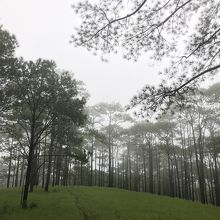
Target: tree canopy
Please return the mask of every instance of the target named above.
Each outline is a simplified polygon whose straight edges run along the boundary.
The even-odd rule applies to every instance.
[[[55,61],[39,59],[35,61],[25,61],[23,58],[14,56],[17,45],[16,37],[0,27],[0,108],[1,130],[5,138],[2,142],[8,142],[5,148],[3,143],[4,152],[9,153],[9,163],[11,170],[12,153],[16,152],[15,157],[18,161],[19,168],[20,158],[23,158],[23,166],[26,166],[26,171],[24,189],[22,197],[22,207],[26,208],[29,188],[32,192],[36,175],[41,165],[36,161],[36,157],[40,158],[39,150],[43,139],[50,139],[51,145],[45,144],[44,153],[48,154],[48,174],[50,178],[52,156],[56,153],[54,143],[58,146],[56,150],[60,153],[67,157],[74,158],[81,161],[86,160],[87,155],[82,149],[77,147],[82,143],[82,140],[80,128],[85,124],[87,117],[84,110],[86,102],[85,92],[82,88],[82,84],[73,78],[70,72],[66,71],[58,72]],[[10,180],[10,171],[7,186],[9,186]],[[47,191],[50,179],[47,179]],[[55,134],[59,131],[59,135]],[[43,164],[45,167],[45,160]]]
[[[158,87],[148,86],[142,89],[140,93],[133,98],[130,107],[140,106],[139,113],[149,115],[158,110],[166,111],[174,102],[179,106],[185,94],[194,90],[200,82],[210,75],[213,75],[220,68],[219,59],[219,19],[218,12],[220,3],[216,0],[169,0],[165,1],[153,0],[137,0],[133,1],[123,0],[113,0],[96,1],[92,2],[85,0],[77,3],[73,5],[74,11],[81,16],[82,20],[81,25],[76,30],[72,36],[72,42],[77,46],[84,46],[89,50],[100,51],[104,54],[121,51],[126,59],[136,59],[144,53],[149,53],[154,59],[159,60],[169,57],[170,63],[168,67],[163,72],[169,79],[169,83],[164,79]]]

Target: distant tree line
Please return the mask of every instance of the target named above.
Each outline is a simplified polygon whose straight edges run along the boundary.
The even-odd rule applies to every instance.
[[[220,123],[219,116],[220,84],[215,84],[208,89],[189,96],[186,106],[182,109],[163,116],[157,121],[149,122],[144,120],[136,121],[128,116],[118,104],[109,104],[103,103],[91,107],[88,114],[90,119],[88,134],[85,138],[85,146],[91,153],[90,162],[82,167],[80,164],[75,164],[75,169],[72,174],[74,180],[73,184],[79,184],[105,186],[159,194],[212,204],[220,206],[219,164],[220,142]]]

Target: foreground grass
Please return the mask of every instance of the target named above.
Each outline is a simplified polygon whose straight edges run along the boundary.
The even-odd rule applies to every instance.
[[[51,188],[50,193],[45,193],[40,190],[38,190],[30,194],[29,201],[29,207],[27,210],[23,210],[19,207],[20,193],[19,189],[0,190],[0,220],[84,220],[114,220],[118,219],[125,220],[220,220],[220,208],[211,206],[203,205],[199,203],[194,203],[190,201],[175,199],[142,193],[131,192],[124,190],[93,187],[62,187]]]

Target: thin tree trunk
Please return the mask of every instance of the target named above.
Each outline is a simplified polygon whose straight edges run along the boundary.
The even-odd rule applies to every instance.
[[[47,172],[45,185],[44,190],[46,192],[48,192],[49,188],[50,180],[51,172],[52,164],[52,160],[53,148],[55,137],[55,125],[53,122],[51,130],[51,141],[49,146],[48,159],[48,163]]]
[[[7,182],[7,188],[9,188],[10,184],[11,171],[12,161],[12,149],[10,149],[9,163],[8,169]]]
[[[18,155],[17,161],[16,174],[15,183],[15,187],[19,186],[18,185],[18,178],[19,174],[20,160],[20,156]]]

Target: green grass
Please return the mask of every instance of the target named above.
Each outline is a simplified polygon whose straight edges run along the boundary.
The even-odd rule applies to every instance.
[[[57,187],[55,188],[51,188],[50,192],[45,193],[40,190],[36,190],[34,193],[30,193],[29,202],[29,208],[25,210],[22,210],[19,205],[20,195],[20,189],[14,189],[0,190],[0,220],[70,220],[114,220],[118,219],[125,220],[220,220],[220,208],[201,204],[183,200],[141,193],[132,192],[112,188],[84,187]]]

